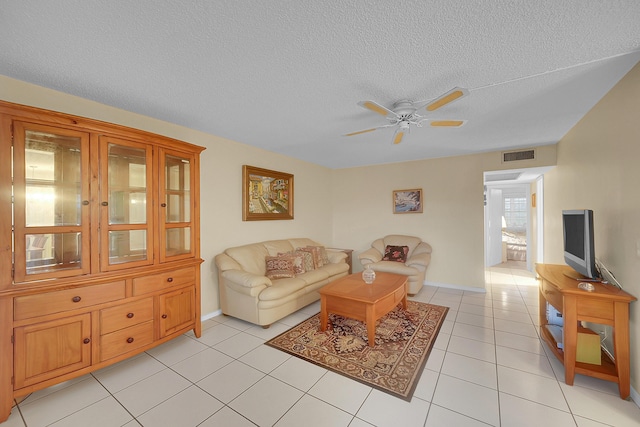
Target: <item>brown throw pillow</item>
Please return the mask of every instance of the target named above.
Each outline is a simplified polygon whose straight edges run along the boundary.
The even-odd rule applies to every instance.
[[[290,278],[295,277],[295,275],[292,257],[290,256],[268,256],[265,258],[266,268],[266,276],[270,279]]]
[[[285,253],[278,253],[278,256],[290,256],[292,259],[294,271],[295,275],[301,274],[306,272],[304,261],[304,255],[300,253],[290,252]]]
[[[387,245],[385,249],[385,253],[382,260],[387,261],[395,261],[404,263],[407,259],[408,250],[409,250],[408,246],[397,246]]]
[[[312,256],[314,269],[316,269],[322,267],[323,265],[319,249],[316,247],[301,247],[296,249],[296,251],[307,252],[311,254]]]
[[[315,269],[313,257],[311,251],[303,251],[298,249],[293,253],[302,257],[302,264],[305,271],[306,272],[311,271]]]
[[[324,246],[306,246],[310,248],[315,248],[319,251],[321,260],[323,265],[326,265],[330,263],[326,249]]]

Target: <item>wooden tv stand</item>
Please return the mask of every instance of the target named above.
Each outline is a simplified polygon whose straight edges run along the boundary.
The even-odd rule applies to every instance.
[[[637,298],[612,285],[595,282],[593,291],[586,291],[578,288],[579,281],[566,276],[573,270],[566,265],[536,264],[536,271],[539,277],[539,304],[540,334],[557,358],[564,364],[566,385],[573,385],[574,379],[576,373],[618,383],[620,396],[624,400],[630,396],[629,304]],[[615,361],[610,358],[606,352],[602,352],[602,365],[576,362],[577,328],[580,320],[614,327],[614,353]],[[563,314],[564,328],[564,338],[563,349],[558,349],[556,341],[546,327],[546,301]]]

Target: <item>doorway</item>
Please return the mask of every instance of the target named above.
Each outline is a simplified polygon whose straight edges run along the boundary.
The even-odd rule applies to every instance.
[[[543,198],[543,174],[551,168],[529,168],[516,170],[498,171],[489,171],[484,173],[485,222],[485,267],[502,266],[514,269],[533,271],[533,267],[536,262],[542,262]]]

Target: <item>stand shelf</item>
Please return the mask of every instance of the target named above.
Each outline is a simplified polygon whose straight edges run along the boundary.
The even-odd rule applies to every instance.
[[[565,381],[567,385],[573,385],[575,374],[581,374],[618,383],[620,396],[623,400],[628,398],[630,393],[629,304],[637,299],[617,287],[601,283],[594,283],[595,291],[589,292],[578,288],[579,281],[569,277],[572,269],[565,265],[537,264],[536,271],[539,277],[539,305],[540,335],[549,346],[552,352],[565,367]],[[612,360],[606,352],[602,351],[602,365],[576,362],[578,321],[585,321],[612,326],[614,330],[614,356],[616,360]],[[564,338],[563,349],[558,349],[556,341],[546,327],[546,306],[547,302],[563,314],[564,324]]]

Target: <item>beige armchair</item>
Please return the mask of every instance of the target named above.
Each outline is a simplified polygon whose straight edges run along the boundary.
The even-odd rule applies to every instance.
[[[424,282],[426,270],[430,262],[432,250],[432,246],[417,237],[401,235],[389,235],[375,241],[371,244],[371,248],[359,254],[358,257],[364,268],[368,265],[375,271],[395,273],[408,276],[408,293],[411,295],[418,293],[422,288]],[[406,261],[402,262],[397,260],[384,260],[387,249],[392,247],[401,247],[388,257],[392,259],[399,254],[401,258],[406,255]]]

